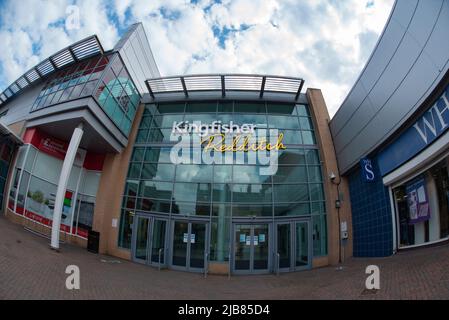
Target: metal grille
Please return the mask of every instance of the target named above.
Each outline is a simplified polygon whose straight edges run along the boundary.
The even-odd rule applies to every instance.
[[[26,72],[1,93],[0,98],[0,105],[4,104],[7,100],[21,92],[25,88],[32,83],[70,64],[90,57],[97,54],[103,54],[104,52],[100,42],[97,37],[94,35],[77,42],[59,51]]]
[[[197,75],[179,76],[156,78],[146,80],[147,87],[150,94],[153,99],[159,94],[172,93],[182,93],[188,98],[189,93],[197,91],[215,91],[220,92],[224,98],[227,92],[232,91],[250,91],[259,93],[261,99],[265,92],[285,93],[294,95],[294,99],[297,100],[304,84],[304,80],[299,78],[264,75],[236,74],[209,74],[207,75]]]

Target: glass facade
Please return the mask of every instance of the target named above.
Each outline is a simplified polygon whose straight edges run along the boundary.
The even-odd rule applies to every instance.
[[[131,159],[123,197],[119,239],[119,247],[131,248],[132,223],[135,213],[151,213],[176,219],[177,217],[186,216],[208,219],[210,226],[210,261],[226,261],[228,257],[232,223],[240,219],[252,218],[275,223],[279,220],[304,218],[310,220],[313,243],[313,256],[327,255],[326,216],[321,164],[311,116],[307,105],[298,104],[252,103],[237,101],[210,101],[206,102],[195,102],[146,105],[137,135]],[[231,153],[232,163],[209,164],[199,163],[175,163],[171,157],[172,149],[177,142],[170,139],[174,124],[185,121],[191,123],[198,121],[209,124],[218,121],[240,125],[255,124],[255,133],[262,129],[275,128],[283,138],[282,142],[285,148],[280,148],[277,159],[277,171],[271,175],[260,174],[262,165],[259,159],[252,163],[248,161],[255,152],[251,150]],[[190,159],[204,153],[204,143],[199,148],[191,147]]]
[[[32,107],[31,111],[35,111],[60,103],[84,97],[93,96],[104,111],[119,129],[126,135],[128,135],[134,118],[139,101],[140,96],[135,86],[121,60],[118,54],[96,56],[72,65],[54,74],[46,83]]]
[[[14,149],[14,145],[11,141],[7,140],[4,140],[4,142],[0,143],[0,205],[2,208],[3,204],[3,200],[4,190],[6,185],[6,181],[8,174],[10,164],[12,155]]]
[[[9,195],[8,207],[14,212],[44,225],[51,227],[53,215],[54,203],[60,172],[62,168],[63,161],[47,154],[37,149],[32,145],[27,144],[19,148],[15,169]],[[87,238],[88,232],[92,227],[94,208],[101,172],[90,170],[74,165],[71,171],[65,196],[60,230],[83,238]]]

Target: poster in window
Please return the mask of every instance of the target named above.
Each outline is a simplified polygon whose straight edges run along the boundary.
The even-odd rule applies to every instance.
[[[409,224],[415,224],[419,222],[429,220],[430,218],[430,211],[426,187],[425,177],[421,176],[406,185],[407,200],[408,204],[409,214]]]

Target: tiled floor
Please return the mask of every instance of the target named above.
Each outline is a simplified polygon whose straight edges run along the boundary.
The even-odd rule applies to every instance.
[[[97,255],[75,246],[63,245],[60,254],[49,249],[48,240],[25,231],[22,226],[16,225],[1,217],[0,222],[0,299],[449,299],[449,246],[445,245],[400,253],[392,257],[367,259],[355,258],[346,261],[342,270],[330,267],[280,275],[234,276],[229,279],[225,276],[209,276],[205,279],[199,274],[156,269],[112,257]],[[365,292],[366,266],[373,264],[380,267],[380,290],[375,293]],[[65,270],[69,264],[75,264],[80,268],[81,290],[67,290],[65,286],[66,277]]]

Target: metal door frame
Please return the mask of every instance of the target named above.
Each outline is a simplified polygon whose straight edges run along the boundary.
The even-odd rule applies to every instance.
[[[275,260],[276,264],[274,266],[274,272],[290,272],[304,270],[312,268],[313,250],[313,242],[311,230],[311,217],[306,219],[298,219],[287,221],[278,221],[274,223],[274,254],[276,258]],[[278,262],[279,264],[277,253],[278,255],[278,226],[283,224],[290,224],[290,267],[286,268],[278,268]],[[304,266],[296,266],[296,225],[299,223],[306,223],[307,227],[307,239],[308,243],[307,245],[308,251],[307,255],[308,259],[308,264]]]
[[[208,265],[209,250],[210,236],[209,232],[210,228],[210,220],[196,220],[184,219],[180,219],[175,219],[171,220],[169,241],[170,239],[170,247],[168,259],[169,259],[169,264],[168,264],[171,269],[183,271],[196,272],[204,272]],[[190,263],[191,239],[192,224],[205,224],[205,237],[204,241],[205,245],[204,250],[204,267],[200,268],[190,267]],[[175,223],[178,222],[187,223],[188,225],[187,231],[188,235],[186,253],[186,266],[181,266],[173,265],[173,249],[174,233]]]
[[[269,273],[272,268],[272,256],[271,252],[273,251],[272,246],[272,225],[273,225],[272,221],[233,221],[232,224],[231,253],[230,258],[231,256],[231,272],[234,274],[265,274]],[[250,268],[247,270],[237,270],[235,267],[235,256],[236,234],[236,225],[246,225],[250,226],[250,234],[251,240],[253,240],[254,234],[254,227],[257,225],[267,225],[268,229],[268,239],[266,240],[268,244],[267,269],[254,269],[254,241],[251,241],[250,248]]]
[[[167,266],[167,252],[169,241],[168,243],[169,238],[168,231],[169,220],[165,218],[157,216],[135,213],[132,226],[131,249],[131,261],[152,266],[163,267]],[[154,228],[154,221],[156,220],[165,221],[164,252],[164,262],[159,265],[159,262],[153,262],[151,258],[152,244],[152,240]],[[147,260],[144,260],[136,258],[136,249],[137,231],[138,219],[144,219],[148,220],[147,233],[146,248],[146,252]]]

